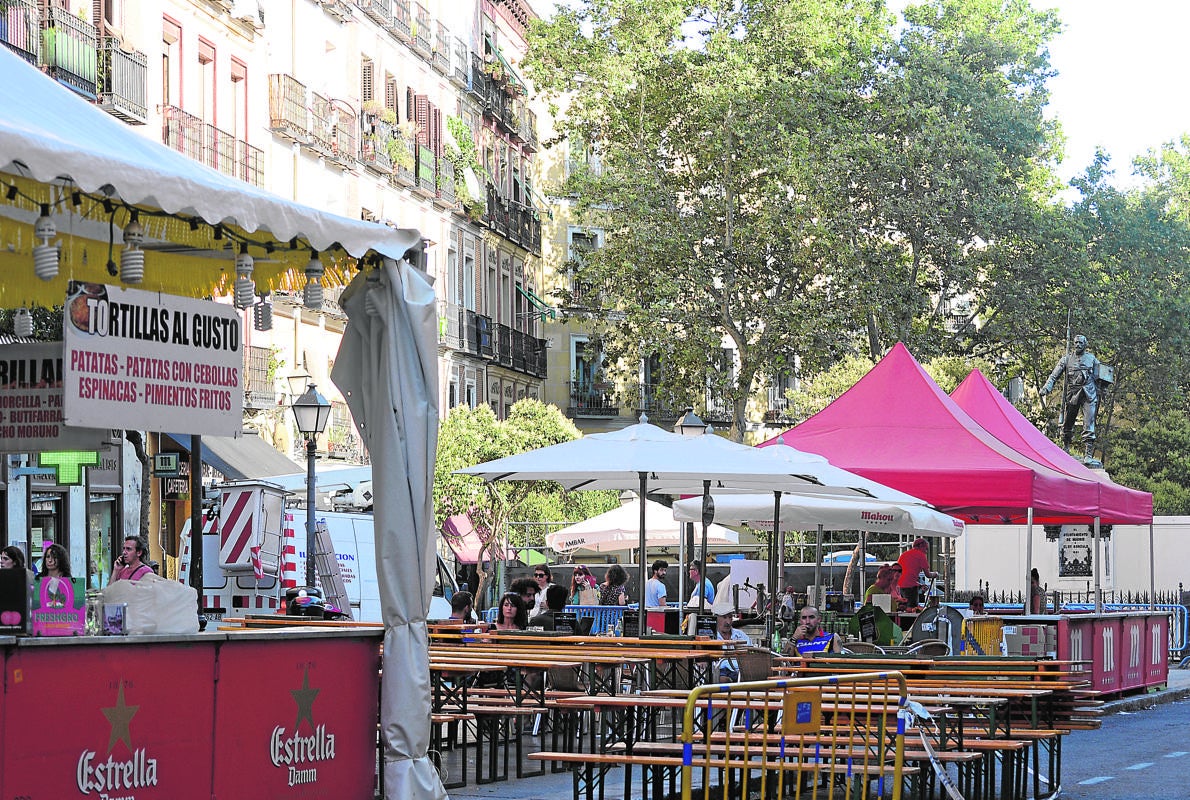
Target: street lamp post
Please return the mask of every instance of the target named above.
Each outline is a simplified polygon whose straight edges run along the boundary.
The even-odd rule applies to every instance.
[[[331,406],[325,397],[318,392],[314,384],[310,383],[304,394],[294,399],[291,406],[299,432],[306,438],[307,472],[306,525],[306,585],[312,588],[315,584],[315,562],[314,555],[316,551],[315,522],[316,500],[316,464],[317,436],[323,432],[330,416]]]

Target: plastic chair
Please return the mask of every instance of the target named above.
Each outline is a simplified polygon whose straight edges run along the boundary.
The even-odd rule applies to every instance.
[[[935,640],[923,640],[912,645],[906,650],[907,654],[917,655],[929,657],[946,656],[951,655],[951,648],[945,641],[933,639]]]

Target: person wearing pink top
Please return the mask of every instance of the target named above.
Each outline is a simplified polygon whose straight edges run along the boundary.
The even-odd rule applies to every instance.
[[[935,578],[939,574],[929,569],[929,544],[925,538],[917,538],[911,547],[899,556],[898,563],[903,569],[897,584],[901,593],[910,607],[917,606],[920,602],[918,590],[919,578],[919,573],[924,573],[927,578]]]
[[[144,560],[147,555],[148,547],[147,542],[140,536],[129,536],[124,539],[122,554],[117,560],[116,565],[111,577],[112,582],[119,580],[137,581],[154,570]]]

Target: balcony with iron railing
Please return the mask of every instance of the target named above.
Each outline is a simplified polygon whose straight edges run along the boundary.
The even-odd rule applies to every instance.
[[[356,3],[366,16],[371,19],[379,25],[387,29],[393,25],[393,15],[392,0],[355,0]]]
[[[438,301],[438,345],[453,349],[463,349],[463,332],[465,307],[444,301]]]
[[[285,74],[269,74],[269,130],[291,141],[301,144],[309,140],[308,111],[306,105],[307,87],[292,76]]]
[[[101,45],[100,56],[98,93],[99,106],[110,114],[132,124],[145,124],[147,120],[147,85],[148,75],[147,56],[139,51],[127,52],[114,39],[108,39]]]
[[[413,187],[413,192],[426,199],[434,198],[437,194],[437,180],[436,159],[433,151],[428,145],[417,145],[416,183]]]
[[[665,399],[665,394],[660,384],[645,383],[630,387],[630,391],[635,400],[637,418],[642,413],[646,414],[654,424],[660,424],[665,421],[676,420],[680,415],[681,410]]]
[[[452,47],[451,71],[449,75],[450,81],[460,87],[466,87],[468,82],[469,64],[469,50],[466,43],[458,37],[454,37]]]
[[[437,197],[440,204],[445,207],[454,206],[457,200],[454,165],[445,158],[439,158],[438,163],[437,188]]]
[[[476,53],[471,53],[470,60],[470,78],[468,86],[468,91],[485,109],[491,89],[491,77],[485,70],[485,66],[482,57]]]
[[[311,150],[325,157],[330,157],[334,151],[335,145],[335,127],[334,110],[330,100],[316,93],[311,93],[309,106],[310,138],[306,144]]]
[[[67,9],[51,5],[42,21],[41,62],[47,74],[92,101],[97,98],[98,38],[95,26],[73,14]]]
[[[460,321],[460,349],[464,351],[480,357],[489,358],[493,356],[494,350],[491,319],[472,310],[460,308],[458,312]]]
[[[611,384],[586,381],[569,381],[568,386],[569,399],[567,413],[571,418],[592,417],[602,418],[617,417],[620,413],[620,404],[615,395],[614,388]]]
[[[412,49],[420,56],[429,62],[432,58],[432,23],[429,11],[420,3],[414,1],[411,5],[413,12]]]
[[[173,106],[167,106],[163,111],[163,142],[168,146],[199,162],[256,186],[263,185],[263,154],[260,149],[252,146],[229,133],[206,123],[202,119]]]
[[[432,58],[432,67],[442,75],[447,75],[451,72],[452,38],[448,29],[439,21],[436,27]]]
[[[346,168],[352,168],[358,159],[359,118],[352,111],[334,106],[331,115],[333,130],[332,150],[331,157],[333,161]]]
[[[393,0],[392,5],[393,22],[389,30],[396,38],[406,44],[410,44],[412,40],[412,18],[410,0]]]
[[[261,409],[276,407],[277,402],[276,388],[269,376],[269,364],[272,354],[271,347],[247,346],[244,350],[243,380],[244,390],[244,403],[246,408]]]
[[[539,142],[536,129],[537,123],[536,113],[528,109],[526,104],[524,111],[524,118],[521,124],[521,131],[522,149],[528,152],[537,152],[539,149]]]
[[[24,60],[35,65],[39,63],[41,39],[40,32],[40,15],[37,0],[5,0],[0,6],[3,10],[0,14],[0,42]]]
[[[704,393],[705,406],[701,414],[703,420],[709,424],[722,425],[730,425],[734,417],[734,403],[731,397],[724,390],[709,388]]]
[[[362,124],[360,143],[360,160],[366,167],[386,175],[391,174],[393,170],[393,163],[390,153],[390,146],[396,147],[394,136],[394,126],[390,123],[378,118],[370,118],[365,114]]]

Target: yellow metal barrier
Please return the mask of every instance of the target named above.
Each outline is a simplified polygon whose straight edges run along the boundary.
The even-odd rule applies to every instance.
[[[750,787],[767,798],[773,790],[778,797],[813,800],[837,797],[835,777],[845,780],[844,797],[866,798],[873,787],[881,798],[889,788],[893,800],[901,800],[904,753],[904,718],[898,713],[907,702],[907,684],[900,672],[873,672],[843,675],[704,685],[692,689],[685,704],[682,733],[682,800],[692,800],[694,770],[702,770],[701,798],[729,797],[734,779],[740,797],[750,797]],[[721,772],[720,792],[712,792],[710,777],[713,770]]]
[[[996,616],[981,616],[964,620],[961,633],[966,652],[981,655],[1001,655],[1000,647],[1004,622],[1003,618]]]

